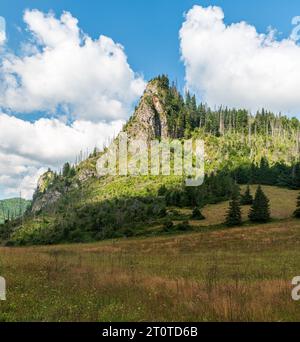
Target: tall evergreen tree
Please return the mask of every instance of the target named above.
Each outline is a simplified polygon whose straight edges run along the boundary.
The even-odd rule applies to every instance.
[[[265,194],[264,193],[260,185],[259,185],[256,192],[252,207],[249,214],[249,219],[253,222],[257,222],[261,223],[268,222],[270,219],[270,213],[269,200]]]
[[[296,209],[294,213],[294,217],[299,218],[300,218],[300,193],[297,199],[297,204]]]
[[[239,194],[238,192],[234,192],[232,196],[232,198],[229,204],[229,208],[227,214],[225,224],[230,227],[240,225],[242,222],[241,208],[240,207]]]
[[[62,173],[63,177],[68,177],[70,172],[71,167],[69,163],[67,163],[69,162],[65,163],[63,167],[63,171]]]
[[[253,198],[250,191],[250,186],[248,185],[244,194],[241,199],[241,205],[252,205],[253,203]]]
[[[300,163],[295,163],[297,164],[293,166],[292,175],[292,183],[291,187],[294,189],[299,189],[300,187]]]
[[[260,162],[259,175],[259,182],[262,184],[270,184],[270,169],[268,160],[266,157],[262,157]]]

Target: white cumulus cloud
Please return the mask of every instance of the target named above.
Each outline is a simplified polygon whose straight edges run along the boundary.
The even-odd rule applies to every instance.
[[[36,10],[27,10],[24,15],[24,19],[31,37],[28,43],[23,45],[24,56],[18,56],[12,53],[2,56],[2,64],[0,70],[0,107],[7,108],[15,112],[24,112],[43,111],[53,113],[57,115],[67,114],[77,119],[95,121],[108,121],[127,118],[136,100],[143,92],[145,85],[144,79],[133,72],[129,65],[123,47],[108,37],[100,35],[98,39],[94,40],[80,30],[77,19],[67,12],[63,13],[58,20],[53,13],[46,14]]]
[[[180,31],[180,39],[182,59],[186,69],[186,87],[193,91],[205,102],[212,106],[226,105],[232,107],[243,107],[253,111],[263,107],[276,112],[284,112],[288,114],[300,114],[300,98],[298,93],[300,88],[300,47],[292,37],[280,40],[276,39],[276,31],[273,30],[265,34],[258,33],[255,27],[245,22],[241,22],[228,25],[224,24],[224,13],[220,7],[208,7],[194,6],[186,15],[185,21]]]
[[[0,17],[0,46],[5,43],[6,39],[6,26],[5,19],[2,17]]]
[[[91,152],[94,147],[102,148],[108,141],[120,131],[124,122],[120,120],[109,123],[94,123],[87,121],[75,121],[70,126],[56,119],[40,119],[32,123],[4,114],[0,114],[0,126],[1,130],[0,139],[0,189],[2,193],[2,197],[15,196],[21,191],[23,196],[27,198],[31,197],[36,186],[38,177],[49,167],[57,169],[66,161],[74,162],[80,151],[87,155],[86,151]]]

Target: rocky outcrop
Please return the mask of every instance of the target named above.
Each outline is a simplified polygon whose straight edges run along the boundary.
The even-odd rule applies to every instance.
[[[48,171],[42,175],[40,177],[38,181],[37,190],[38,193],[44,193],[48,188],[51,184],[53,182],[54,178],[55,177],[53,172],[49,170],[50,171]]]
[[[36,192],[33,200],[31,208],[31,212],[34,213],[40,212],[42,210],[55,203],[62,195],[61,193],[56,190],[48,190],[51,185],[52,185],[55,178],[55,173],[50,170],[49,170],[42,175],[41,175],[38,181]]]
[[[84,169],[80,171],[78,175],[78,180],[82,183],[86,182],[89,179],[97,176],[96,170]]]
[[[139,104],[139,105],[126,130],[128,137],[134,139],[138,139],[148,141],[158,138],[169,138],[168,129],[167,116],[164,110],[163,98],[164,96],[162,89],[159,86],[158,82],[154,80],[149,83]]]
[[[61,193],[55,190],[51,191],[51,190],[42,195],[37,197],[34,201],[32,205],[32,210],[31,208],[32,213],[37,213],[46,208],[52,205],[58,201],[62,195]]]

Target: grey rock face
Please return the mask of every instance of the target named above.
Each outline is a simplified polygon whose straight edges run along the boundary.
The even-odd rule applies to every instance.
[[[80,182],[84,182],[93,177],[96,177],[96,171],[91,170],[87,169],[83,170],[81,170],[78,176],[78,179]]]
[[[149,142],[150,141],[157,138],[168,138],[169,134],[168,133],[167,117],[164,110],[164,106],[161,99],[158,86],[156,82],[150,82],[147,87],[139,105],[136,111],[130,126],[128,127],[127,132],[129,138],[138,139]]]
[[[35,200],[32,207],[32,212],[35,213],[36,213],[44,209],[57,202],[62,195],[61,193],[55,190],[53,191],[49,191],[44,194],[40,197]]]

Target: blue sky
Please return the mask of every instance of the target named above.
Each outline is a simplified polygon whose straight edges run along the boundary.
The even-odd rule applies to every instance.
[[[299,39],[290,37],[293,29],[292,18],[300,15],[300,0],[253,0],[249,1],[223,0],[208,1],[180,0],[94,0],[86,1],[64,0],[42,0],[36,1],[11,0],[0,2],[0,16],[6,19],[6,41],[0,31],[0,199],[17,196],[21,190],[23,197],[31,198],[38,178],[48,167],[58,170],[65,161],[73,162],[80,151],[92,150],[97,145],[100,149],[108,138],[116,134],[131,114],[148,81],[159,74],[167,73],[172,81],[176,81],[181,90],[188,88],[202,101],[213,107],[224,106],[245,108],[253,112],[263,107],[292,116],[300,114],[300,48]],[[270,27],[277,29],[277,34],[268,33]],[[81,32],[87,34],[83,39]]]
[[[0,2],[0,15],[6,18],[9,42],[10,47],[17,48],[25,34],[18,31],[17,27],[25,28],[22,18],[24,10],[36,8],[45,12],[52,10],[58,15],[65,10],[70,11],[79,21],[80,27],[95,39],[101,34],[107,35],[124,46],[131,66],[135,71],[143,73],[147,80],[163,72],[168,74],[172,79],[177,80],[179,85],[184,86],[184,68],[180,61],[178,33],[183,21],[183,13],[190,9],[193,5],[198,4],[203,6],[214,5],[221,6],[224,10],[226,23],[238,22],[244,20],[256,27],[259,32],[265,32],[269,25],[277,28],[282,33],[282,37],[289,35],[292,29],[291,20],[295,15],[300,15],[300,2],[296,0],[255,0],[247,1],[225,0],[206,1],[182,0],[93,0],[84,1],[64,0],[49,0],[37,1],[12,0]]]

